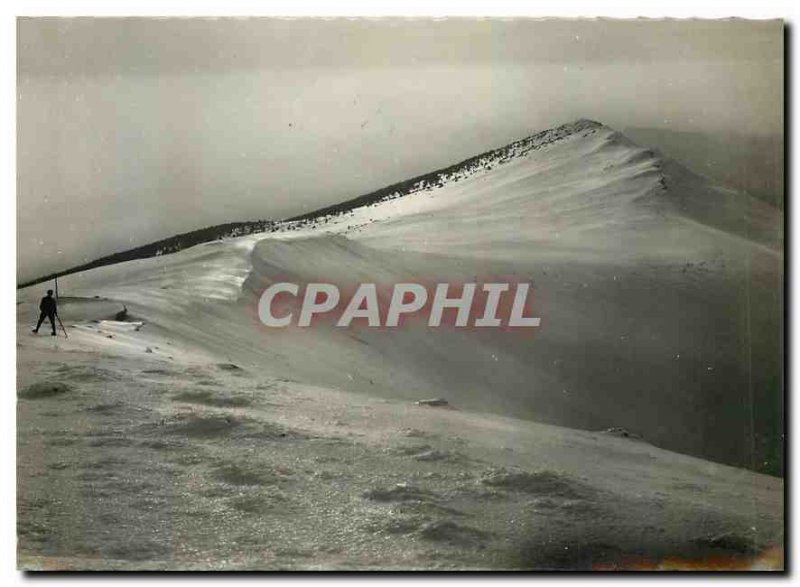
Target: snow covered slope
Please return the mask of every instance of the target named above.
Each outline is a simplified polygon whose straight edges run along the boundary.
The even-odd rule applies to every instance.
[[[572,255],[628,260],[681,258],[717,253],[742,254],[734,244],[737,238],[762,245],[768,250],[779,251],[782,241],[781,214],[774,208],[745,194],[719,187],[647,149],[640,148],[619,133],[594,121],[584,120],[533,136],[530,143],[524,141],[469,165],[460,173],[446,173],[408,195],[361,208],[339,217],[325,217],[327,231],[344,232],[373,246],[462,255],[520,260],[520,255],[568,257]],[[316,224],[310,231],[299,229],[291,234],[318,233]]]
[[[25,568],[122,569],[400,569],[783,568],[783,490],[782,471],[782,216],[769,206],[711,183],[595,122],[583,120],[527,138],[409,186],[313,218],[283,223],[275,231],[203,244],[176,253],[92,269],[60,279],[61,307],[70,338],[30,335],[42,286],[18,292],[18,524],[20,565]],[[350,291],[359,283],[490,281],[494,278],[530,281],[541,328],[523,330],[430,328],[412,319],[401,328],[333,327],[267,329],[257,319],[257,299],[269,283],[326,281]],[[413,401],[444,396],[451,406],[431,409]]]
[[[781,343],[782,217],[778,211],[746,195],[716,186],[596,122],[582,120],[516,143],[399,195],[337,215],[284,224],[279,231],[202,245],[176,254],[97,269],[63,279],[60,287],[71,295],[107,297],[127,304],[135,316],[185,342],[283,377],[386,397],[413,399],[441,394],[458,407],[589,429],[625,427],[661,447],[717,461],[775,473],[782,469]],[[258,323],[254,306],[262,289],[274,281],[331,281],[348,288],[361,281],[484,281],[493,276],[513,276],[533,283],[534,305],[543,325],[532,334],[417,327],[390,330],[317,328],[307,331],[266,329]],[[31,301],[38,292],[22,292]]]

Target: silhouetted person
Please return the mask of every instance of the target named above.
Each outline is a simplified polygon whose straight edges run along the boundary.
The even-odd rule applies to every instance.
[[[36,327],[33,331],[33,333],[38,333],[40,327],[46,318],[49,318],[52,326],[52,336],[56,336],[55,318],[57,314],[57,306],[56,301],[53,297],[53,290],[47,290],[47,295],[41,299],[40,306],[40,315]]]

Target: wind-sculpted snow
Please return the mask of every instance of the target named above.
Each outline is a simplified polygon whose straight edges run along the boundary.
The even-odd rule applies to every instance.
[[[492,150],[436,171],[385,187],[371,193],[290,219],[293,228],[313,224],[321,220],[326,221],[335,216],[361,207],[373,205],[419,192],[437,188],[487,172],[514,159],[522,157],[558,141],[586,131],[590,134],[603,125],[594,121],[583,119],[552,129],[545,130],[497,149]]]
[[[781,471],[781,232],[781,214],[747,195],[718,188],[597,122],[581,121],[539,134],[483,156],[405,194],[310,221],[286,223],[274,232],[205,244],[170,255],[101,268],[64,278],[63,291],[87,297],[98,295],[122,302],[151,329],[158,327],[210,353],[222,351],[229,362],[248,363],[286,377],[389,397],[446,397],[462,407],[599,430],[621,427],[659,446],[733,464],[774,472]],[[391,332],[353,327],[340,332],[323,326],[305,331],[266,328],[258,322],[256,303],[262,290],[274,282],[330,282],[352,290],[361,282],[383,284],[487,281],[496,276],[532,283],[533,307],[542,324],[535,333],[431,331],[414,323]]]
[[[742,257],[755,246],[777,254],[782,244],[782,216],[777,210],[745,194],[719,187],[652,151],[637,146],[614,130],[590,121],[580,121],[512,145],[502,155],[488,154],[453,175],[443,174],[404,193],[397,192],[381,200],[277,227],[275,238],[293,238],[337,232],[375,247],[514,261],[533,258],[620,260],[680,260],[714,256]]]
[[[192,307],[213,302],[233,302],[240,296],[243,283],[251,271],[250,252],[261,236],[252,235],[244,237],[206,243],[174,254],[133,261],[90,270],[82,273],[66,276],[59,281],[64,292],[85,297],[104,297],[142,306],[147,309],[169,312],[180,312]]]
[[[627,261],[524,259],[513,262],[439,256],[368,247],[339,236],[287,241],[263,240],[254,251],[254,270],[246,284],[252,305],[265,285],[278,281],[331,281],[343,288],[367,280],[380,283],[447,281],[460,284],[477,276],[514,275],[533,283],[533,309],[543,320],[535,332],[430,329],[423,323],[410,321],[404,328],[382,329],[356,326],[342,330],[323,323],[311,331],[259,328],[267,352],[280,351],[293,376],[395,398],[446,397],[462,407],[599,430],[621,426],[659,446],[744,466],[752,466],[754,439],[761,468],[776,467],[780,461],[775,452],[780,445],[780,391],[774,380],[780,369],[778,292],[772,280],[779,267],[771,254],[755,252],[744,260],[657,262],[632,266]],[[738,313],[749,304],[749,325]],[[742,361],[744,348],[750,353],[751,361]]]
[[[594,568],[701,568],[711,564],[730,569],[782,568],[782,480],[663,451],[645,443],[457,409],[446,410],[312,386],[247,369],[235,371],[179,357],[174,361],[106,348],[101,362],[116,373],[113,379],[85,377],[98,359],[98,343],[89,352],[70,346],[68,354],[52,348],[49,340],[21,338],[19,397],[18,524],[20,565],[25,569],[126,570],[390,569],[541,569],[586,570]],[[68,386],[64,393],[29,394],[34,379],[40,387]],[[65,360],[71,369],[52,368]],[[419,458],[432,453],[452,458]]]
[[[60,279],[60,311],[70,339],[28,334],[38,312],[39,288],[18,292],[18,523],[20,564],[25,568],[124,569],[402,569],[783,568],[783,489],[782,472],[782,238],[780,213],[692,174],[598,123],[580,120],[462,163],[424,183],[414,182],[257,235],[213,241],[171,254],[92,269]],[[322,319],[311,327],[268,328],[259,321],[257,303],[271,283],[331,283],[350,293],[360,284],[493,282],[529,282],[539,328],[431,328],[413,316],[397,328],[339,327]]]

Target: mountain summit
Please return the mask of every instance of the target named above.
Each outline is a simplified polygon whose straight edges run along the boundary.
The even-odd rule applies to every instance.
[[[781,352],[782,214],[745,194],[722,188],[595,121],[579,120],[529,137],[436,172],[305,217],[272,225],[269,231],[202,244],[173,254],[92,269],[59,281],[63,292],[90,298],[100,295],[126,305],[132,314],[212,353],[223,347],[231,359],[291,379],[397,399],[443,396],[465,409],[491,412],[584,429],[624,428],[661,447],[717,461],[775,473],[781,471]],[[258,298],[269,284],[288,280],[299,283],[330,281],[346,289],[363,282],[463,283],[510,275],[532,284],[535,313],[542,321],[534,337],[521,337],[505,332],[483,333],[398,329],[392,332],[263,332],[255,310]]]
[[[783,567],[782,247],[780,213],[742,194],[715,185],[595,121],[579,120],[313,215],[280,223],[248,223],[182,235],[152,248],[165,254],[91,268],[59,279],[59,315],[70,338],[32,335],[43,287],[19,289],[17,302],[19,559],[26,568],[132,569],[263,568],[396,568],[556,569],[664,567],[664,560],[684,560],[688,569],[730,560],[734,568]],[[524,284],[528,323],[478,324],[484,304],[471,304],[466,321],[440,306],[437,328],[420,315],[388,324],[394,292],[446,284],[450,298],[476,284]],[[340,293],[347,310],[359,289],[376,292],[377,325],[358,317],[341,326],[327,315],[313,323],[270,324],[260,319],[263,294],[276,284],[284,296],[317,304],[318,285]],[[510,286],[501,304],[520,309]],[[181,247],[216,234],[221,238]]]
[[[427,195],[435,199],[428,207],[444,220],[451,201],[456,208],[466,202],[454,195],[473,180],[481,182],[480,201],[471,202],[464,214],[454,213],[460,224],[461,244],[472,249],[481,242],[475,231],[462,231],[471,214],[474,221],[512,222],[525,224],[524,231],[538,245],[568,244],[573,237],[580,241],[576,246],[584,246],[587,233],[591,236],[594,254],[619,255],[622,243],[628,254],[652,254],[654,240],[637,238],[645,223],[672,243],[688,229],[678,220],[690,221],[778,250],[782,245],[782,213],[747,194],[719,186],[652,150],[640,147],[617,131],[594,120],[582,119],[545,130],[438,170],[381,188],[382,189],[290,219],[284,223],[263,221],[233,223],[210,227],[97,259],[83,265],[21,284],[22,288],[60,276],[126,261],[175,252],[200,243],[262,231],[294,231],[330,224],[338,225],[337,232],[342,230],[339,220],[345,217],[359,218],[368,209],[369,222],[346,223],[344,231],[365,238],[373,231],[364,227],[386,212],[396,219],[420,207],[419,199]],[[415,250],[434,250],[431,235],[414,234],[414,223],[405,218],[402,223],[410,238],[402,245]],[[382,206],[401,197],[405,200],[401,206]],[[431,227],[421,222],[416,228],[425,232]],[[605,242],[610,234],[614,242]]]

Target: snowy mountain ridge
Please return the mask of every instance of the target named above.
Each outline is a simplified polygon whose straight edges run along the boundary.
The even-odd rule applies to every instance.
[[[276,225],[266,232],[205,243],[171,254],[82,271],[58,281],[64,296],[105,297],[126,305],[134,315],[212,353],[223,349],[230,362],[257,364],[282,376],[317,384],[398,398],[444,396],[465,407],[580,428],[623,427],[662,447],[719,461],[773,472],[781,470],[779,427],[780,409],[781,216],[778,211],[741,193],[721,188],[633,143],[609,127],[584,120],[533,136],[440,177],[445,178],[395,198],[391,189],[371,203],[351,202],[340,211]],[[497,334],[474,335],[399,329],[392,335],[314,330],[313,334],[265,329],[254,311],[258,297],[270,283],[326,281],[348,287],[361,282],[395,283],[412,280],[461,283],[503,274],[533,284],[535,315],[542,317],[542,326],[531,340]],[[733,401],[722,415],[710,409],[722,393]],[[763,407],[753,417],[751,403],[756,397]],[[20,290],[23,300],[39,292]],[[742,361],[742,349],[749,349],[749,361]],[[754,442],[759,456],[749,457]],[[747,308],[748,322],[739,318]]]
[[[59,313],[69,337],[30,334],[45,285],[17,290],[19,553],[24,568],[241,569],[403,569],[782,568],[784,534],[782,215],[772,207],[698,176],[596,122],[580,121],[536,135],[424,178],[417,178],[288,223],[234,226],[248,235],[210,229],[191,238],[216,237],[173,252],[92,268],[59,278]],[[425,320],[409,320],[394,328],[369,327],[356,320],[345,329],[323,320],[310,327],[268,327],[259,320],[258,301],[268,286],[283,283],[328,283],[350,292],[359,284],[513,282],[529,284],[538,328],[429,328]],[[75,527],[88,529],[75,544]]]
[[[593,173],[606,183],[623,181],[640,185],[635,196],[641,200],[660,198],[655,204],[676,213],[723,230],[732,231],[775,248],[781,245],[783,236],[776,236],[774,219],[779,216],[777,210],[748,196],[716,185],[650,149],[640,147],[620,133],[594,120],[580,119],[529,136],[439,170],[390,185],[365,195],[282,221],[261,221],[232,223],[209,227],[109,255],[63,271],[25,282],[17,287],[25,287],[77,272],[131,260],[170,254],[206,242],[258,233],[316,230],[320,225],[337,224],[348,216],[361,216],[356,213],[401,198],[426,194],[437,195],[441,189],[504,171],[508,166],[525,165],[526,160],[534,164],[532,176],[538,181],[546,179],[547,165],[536,165],[538,159],[548,160],[546,151],[555,146],[569,149],[570,142],[576,147],[575,153],[585,164],[585,180]],[[587,193],[578,190],[576,194],[584,200],[570,207],[584,207],[587,212],[595,212]],[[346,223],[346,231],[359,230],[370,220]],[[545,216],[556,221],[563,208],[557,205]],[[540,196],[537,202],[542,210],[552,203],[550,198]],[[746,218],[738,218],[744,202]],[[534,190],[525,195],[531,198],[538,196]],[[557,172],[559,164],[554,161],[551,165]],[[626,189],[616,192],[623,197]],[[705,195],[698,201],[697,192]],[[570,192],[574,186],[564,185]]]

